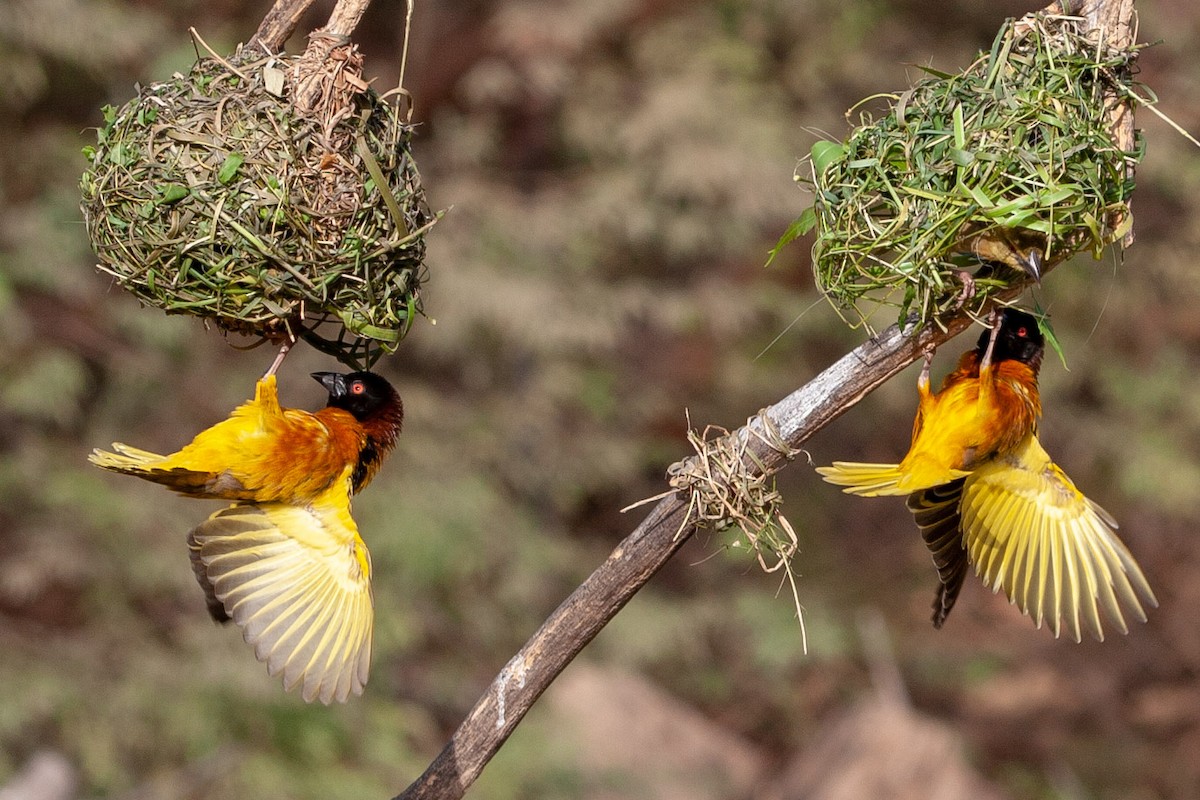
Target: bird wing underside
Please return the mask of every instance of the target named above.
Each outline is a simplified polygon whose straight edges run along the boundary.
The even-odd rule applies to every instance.
[[[271,675],[282,673],[286,691],[300,686],[304,701],[343,702],[350,694],[361,695],[368,677],[373,625],[373,607],[369,578],[369,556],[348,514],[318,512],[309,507],[269,504],[235,505],[218,512],[192,531],[188,539],[197,573],[213,608],[214,599],[240,628]]]
[[[1033,435],[1011,454],[979,467],[966,481],[959,510],[964,538],[977,573],[994,591],[1002,587],[1009,599],[1040,626],[1046,619],[1057,637],[1064,621],[1071,636],[1079,642],[1083,626],[1096,638],[1103,640],[1100,608],[1121,632],[1128,632],[1122,607],[1144,622],[1146,617],[1141,601],[1156,607],[1155,597],[1135,560],[1114,532],[1115,522],[1099,506],[1087,499],[1048,457]]]

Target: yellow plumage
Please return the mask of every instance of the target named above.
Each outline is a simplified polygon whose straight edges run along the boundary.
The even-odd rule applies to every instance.
[[[908,505],[932,553],[941,581],[934,607],[934,624],[940,627],[954,603],[969,565],[993,592],[1003,588],[1008,599],[1040,627],[1047,622],[1057,637],[1064,627],[1077,642],[1084,628],[1102,641],[1101,610],[1123,634],[1128,631],[1124,609],[1142,622],[1147,619],[1142,603],[1158,604],[1141,570],[1115,532],[1118,524],[1099,506],[1084,496],[1046,453],[1036,435],[1040,404],[1036,384],[1043,343],[1032,316],[1007,308],[993,336],[982,336],[975,351],[966,352],[937,395],[929,391],[928,360],[918,383],[920,399],[910,450],[899,464],[840,462],[816,469],[827,482],[844,487],[844,492],[866,497],[908,495]]]
[[[962,544],[978,576],[995,592],[1002,588],[1009,600],[1041,627],[1046,620],[1057,637],[1063,628],[1078,642],[1084,627],[1098,640],[1104,639],[1100,608],[1122,634],[1129,632],[1122,606],[1141,622],[1147,618],[1139,597],[1156,607],[1154,594],[1132,555],[1114,533],[1118,525],[1106,511],[1083,495],[1059,467],[1054,465],[1036,437],[1030,434],[1019,448],[980,467],[963,481],[957,510]],[[951,506],[943,502],[941,510],[918,520],[924,533],[946,516]]]
[[[1139,566],[1114,532],[1118,525],[1106,511],[1083,495],[1065,473],[1053,463],[1032,431],[1014,451],[983,463],[971,471],[956,470],[947,474],[947,480],[922,485],[906,480],[899,464],[836,463],[816,469],[827,482],[844,487],[846,493],[867,497],[909,495],[909,505],[931,550],[943,581],[956,592],[965,570],[961,561],[964,553],[977,574],[994,592],[1003,588],[1007,597],[1040,628],[1047,620],[1055,636],[1060,636],[1063,621],[1070,636],[1079,642],[1083,626],[1098,640],[1103,640],[1100,607],[1122,633],[1128,633],[1122,605],[1141,622],[1147,618],[1139,596],[1154,608],[1158,603]]]
[[[274,374],[258,381],[254,399],[242,404],[226,419],[205,430],[177,452],[165,456],[117,443],[111,452],[95,450],[89,459],[99,467],[162,484],[188,496],[236,501],[193,529],[188,538],[193,569],[205,594],[210,614],[219,622],[234,621],[272,676],[281,674],[287,691],[298,687],[305,701],[339,702],[362,692],[368,677],[373,623],[370,556],[351,515],[350,498],[371,481],[400,433],[403,415],[402,401],[387,381],[370,372],[313,374],[330,392],[327,406],[315,412],[280,407]]]
[[[274,374],[258,381],[254,398],[237,407],[229,417],[203,431],[176,453],[163,456],[121,443],[113,443],[113,452],[95,449],[88,459],[101,468],[159,483],[188,496],[253,502],[306,502],[327,489],[340,476],[344,466],[357,460],[368,435],[346,410],[327,407],[314,413],[280,407]]]
[[[237,504],[219,511],[193,530],[188,539],[196,572],[207,595],[242,629],[243,635],[272,675],[282,674],[286,691],[299,686],[304,700],[345,701],[349,694],[361,695],[368,678],[373,622],[370,555],[350,514],[347,488],[343,484],[312,505],[264,504]]]

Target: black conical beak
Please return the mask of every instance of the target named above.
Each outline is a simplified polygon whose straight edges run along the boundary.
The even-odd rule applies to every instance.
[[[331,398],[338,398],[346,396],[347,390],[345,376],[339,373],[329,372],[315,372],[310,375],[321,384],[328,392]]]
[[[1019,258],[1022,269],[1030,275],[1036,284],[1040,285],[1042,274],[1042,262],[1043,257],[1041,251],[1036,248],[1028,250],[1025,255]]]

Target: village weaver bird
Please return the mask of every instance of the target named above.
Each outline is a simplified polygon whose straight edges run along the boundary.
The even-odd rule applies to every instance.
[[[1033,316],[1011,308],[1003,310],[992,330],[983,332],[975,349],[964,354],[937,394],[931,393],[929,374],[932,353],[928,352],[918,382],[919,403],[909,452],[899,464],[836,463],[816,470],[830,483],[846,487],[845,492],[862,496],[908,495],[907,505],[933,555],[941,583],[934,601],[933,623],[940,628],[954,605],[970,564],[993,592],[1003,588],[1008,598],[1040,627],[1047,622],[1057,638],[1064,626],[1077,642],[1085,626],[1096,639],[1103,640],[1100,607],[1123,634],[1128,630],[1121,607],[1145,622],[1142,600],[1153,607],[1158,604],[1140,568],[1114,532],[1118,525],[1106,511],[1085,496],[1047,454],[1036,436],[1041,409],[1037,380],[1045,343]]]
[[[214,620],[235,622],[271,675],[282,674],[286,690],[300,687],[304,700],[343,701],[352,693],[361,694],[368,678],[373,622],[370,555],[351,515],[350,499],[373,479],[400,433],[404,409],[398,395],[385,379],[369,371],[346,374],[324,372],[312,374],[328,391],[328,405],[314,413],[280,407],[274,373],[259,380],[254,397],[178,451],[165,457],[116,442],[111,453],[96,449],[88,459],[99,467],[162,484],[186,496],[235,501],[192,530],[188,538],[193,567]]]

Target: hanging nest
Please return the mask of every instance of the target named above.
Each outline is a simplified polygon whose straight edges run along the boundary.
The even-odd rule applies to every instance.
[[[107,108],[96,146],[84,149],[91,165],[81,179],[82,210],[100,268],[145,303],[167,312],[195,315],[227,331],[278,341],[298,336],[354,367],[370,366],[381,354],[393,352],[421,309],[420,288],[426,277],[424,235],[437,219],[429,210],[410,148],[412,128],[395,107],[361,80],[362,57],[348,41],[315,41],[303,56],[273,56],[248,47],[227,61],[217,56],[200,58],[188,74],[148,86],[121,109]]]
[[[1024,277],[1000,266],[1014,259],[993,255],[998,251],[1015,256],[1032,246],[1045,262],[1056,263],[1085,250],[1098,258],[1104,247],[1121,239],[1132,224],[1128,204],[1133,189],[1132,168],[1142,156],[1140,140],[1134,152],[1121,150],[1109,129],[1111,107],[1130,98],[1132,51],[1105,49],[1079,31],[1078,19],[1037,15],[1003,25],[991,48],[958,75],[935,73],[900,95],[889,95],[890,111],[878,121],[865,112],[845,143],[817,142],[807,162],[812,176],[796,176],[814,192],[814,203],[784,236],[784,242],[816,227],[813,261],[817,284],[850,325],[866,324],[871,311],[881,304],[898,306],[901,321],[915,312],[921,325],[967,301],[971,313],[980,314],[991,297]],[[961,269],[997,261],[975,275],[973,296],[962,292]]]

